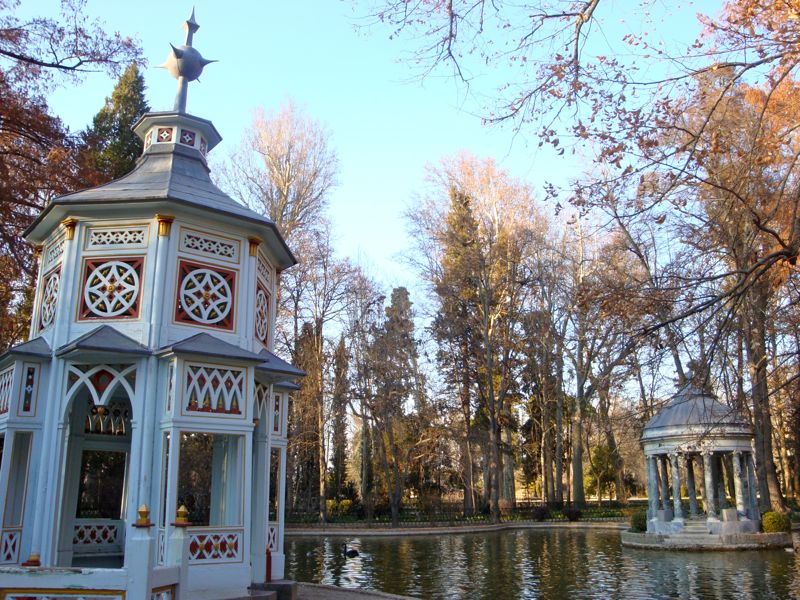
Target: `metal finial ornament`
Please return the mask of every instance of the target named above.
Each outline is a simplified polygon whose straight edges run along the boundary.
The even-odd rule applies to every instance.
[[[182,26],[186,32],[186,39],[184,45],[177,47],[170,44],[172,50],[163,64],[158,66],[167,69],[170,74],[178,80],[178,87],[175,101],[174,110],[180,112],[185,112],[188,90],[188,83],[199,79],[204,67],[209,64],[216,61],[203,58],[197,50],[192,47],[193,35],[200,28],[195,19],[194,8],[190,17]]]

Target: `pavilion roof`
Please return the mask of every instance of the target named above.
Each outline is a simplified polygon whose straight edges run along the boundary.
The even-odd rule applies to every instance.
[[[224,341],[208,333],[199,333],[160,349],[157,353],[162,354],[172,352],[178,354],[186,354],[206,357],[221,358],[250,362],[262,362],[263,358],[258,354],[249,351],[233,344]]]
[[[121,333],[108,324],[100,326],[81,336],[75,340],[61,347],[56,351],[56,355],[60,356],[74,351],[111,352],[119,354],[128,354],[145,355],[150,354],[150,350],[133,339]]]
[[[682,387],[668,402],[644,427],[645,432],[664,428],[687,427],[726,425],[749,425],[748,421],[732,408],[724,404],[712,395],[702,390],[691,382]]]
[[[45,339],[41,337],[37,337],[9,348],[3,356],[10,355],[31,356],[35,357],[48,358],[51,356],[51,348]]]

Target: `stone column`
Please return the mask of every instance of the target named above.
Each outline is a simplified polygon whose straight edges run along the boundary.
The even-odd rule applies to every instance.
[[[684,458],[687,474],[687,489],[689,498],[690,512],[690,517],[696,517],[699,513],[696,490],[694,469],[692,456],[689,454],[685,454]]]
[[[653,456],[646,456],[647,465],[648,487],[648,518],[652,519],[656,518],[659,504],[659,497],[658,488],[659,488],[657,471],[656,458]]]
[[[716,521],[717,517],[714,499],[715,489],[714,475],[712,466],[713,454],[708,451],[702,451],[704,476],[704,499],[706,507],[707,519]]]
[[[669,479],[667,465],[667,459],[666,455],[662,455],[659,457],[661,464],[661,506],[664,511],[671,509],[670,508],[669,504],[670,502]]]
[[[713,463],[714,474],[716,485],[715,492],[718,499],[718,505],[720,510],[728,508],[727,497],[727,493],[724,478],[724,463],[723,465],[724,455],[717,455]]]
[[[741,465],[742,453],[738,451],[732,454],[735,492],[735,499],[737,512],[740,517],[747,518],[747,512],[746,507],[744,486],[742,476],[743,474]]]
[[[751,512],[750,517],[753,520],[760,520],[761,517],[756,492],[756,479],[752,452],[748,452],[745,456],[748,481],[749,483],[749,491]]]
[[[678,457],[677,453],[670,453],[669,455],[671,466],[672,478],[674,519],[683,519],[684,516],[681,503],[680,475],[678,461]]]

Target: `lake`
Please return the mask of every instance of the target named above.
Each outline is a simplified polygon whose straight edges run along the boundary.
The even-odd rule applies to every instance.
[[[800,599],[800,556],[783,550],[730,552],[666,552],[622,548],[618,532],[605,530],[519,529],[471,534],[443,534],[438,536],[382,537],[286,537],[287,577],[299,581],[355,588],[363,587],[425,599],[511,600],[516,599],[570,600],[579,599],[754,599]],[[349,558],[342,553],[342,543],[360,552],[357,557]]]

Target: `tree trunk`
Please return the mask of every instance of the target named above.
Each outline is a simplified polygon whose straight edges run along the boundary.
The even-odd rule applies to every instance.
[[[562,504],[564,500],[563,485],[564,472],[563,465],[564,454],[563,435],[563,415],[564,395],[563,382],[563,353],[559,352],[557,361],[558,377],[558,384],[556,392],[555,445],[555,501]]]
[[[752,384],[753,412],[757,469],[762,511],[771,510],[782,511],[786,509],[782,495],[773,458],[772,429],[767,377],[766,328],[767,295],[759,283],[754,283],[748,291],[746,298],[745,339],[747,349],[749,373]]]
[[[464,443],[464,455],[462,459],[464,475],[464,512],[465,516],[473,516],[475,513],[475,499],[474,474],[472,448],[471,442],[468,433]]]
[[[371,489],[371,455],[370,432],[369,425],[366,416],[366,409],[362,401],[362,425],[361,448],[361,497],[365,510],[365,517],[368,523],[371,523],[373,518],[373,507]]]
[[[623,476],[624,465],[616,440],[610,418],[610,395],[607,383],[607,379],[603,379],[603,384],[597,387],[599,403],[599,415],[609,453],[613,462],[615,474],[615,493],[617,501],[625,503],[627,499],[625,494]]]
[[[549,412],[547,406],[548,404],[546,399],[542,398],[541,439],[540,451],[542,480],[542,494],[543,500],[549,504],[555,501],[555,496],[552,465],[553,461],[551,456],[552,440],[552,430],[549,426]]]
[[[475,514],[474,463],[472,452],[472,425],[471,420],[472,414],[470,398],[470,385],[471,379],[468,366],[468,358],[469,353],[468,340],[462,336],[460,348],[462,364],[461,368],[460,395],[462,415],[464,419],[465,435],[465,448],[464,473],[465,488],[464,493],[464,510],[465,516],[471,516]]]
[[[572,502],[577,508],[582,508],[585,503],[585,498],[583,478],[583,427],[585,407],[584,388],[584,379],[582,374],[578,371],[577,378],[576,410],[572,422],[571,442],[572,458],[571,464],[572,490]]]
[[[502,468],[502,481],[501,498],[504,504],[508,508],[516,507],[515,476],[514,478],[515,465],[511,427],[506,427],[500,435],[503,439]]]

